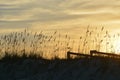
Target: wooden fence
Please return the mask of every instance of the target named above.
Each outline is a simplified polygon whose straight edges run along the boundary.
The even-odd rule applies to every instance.
[[[70,59],[71,58],[71,54],[72,55],[83,57],[88,57],[86,58],[91,57],[89,58],[94,57],[102,57],[115,58],[119,58],[120,60],[120,55],[119,54],[111,53],[101,52],[94,50],[90,50],[90,54],[77,53],[73,52],[67,52],[67,58]]]

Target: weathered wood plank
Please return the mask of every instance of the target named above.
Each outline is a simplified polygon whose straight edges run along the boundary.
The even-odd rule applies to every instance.
[[[90,55],[89,54],[85,54],[72,52],[67,52],[67,58],[70,59],[70,55],[75,55],[83,57],[90,57]]]
[[[95,50],[91,50],[90,53],[91,56],[100,56],[113,57],[120,58],[120,55],[119,54],[111,53],[99,52]]]

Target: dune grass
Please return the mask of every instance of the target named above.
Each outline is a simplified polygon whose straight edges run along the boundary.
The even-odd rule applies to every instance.
[[[105,30],[104,27],[101,27],[101,29],[97,29],[97,26],[95,29],[91,29],[89,25],[86,30],[84,35],[79,35],[81,36],[77,39],[72,39],[72,37],[71,36],[67,34],[63,35],[63,34],[57,31],[53,32],[52,32],[49,34],[45,34],[44,31],[36,32],[31,32],[26,29],[24,31],[20,32],[14,32],[7,34],[1,35],[0,38],[0,53],[1,58],[5,56],[10,56],[8,55],[15,56],[20,56],[24,57],[37,55],[37,57],[51,58],[51,59],[56,57],[61,58],[66,58],[66,55],[67,51],[75,51],[80,53],[89,54],[89,51],[92,50],[102,51],[103,49],[107,52],[111,52],[113,53],[115,52],[115,48],[112,42],[117,38],[115,37],[119,37],[119,35],[118,34],[110,35],[109,31]]]

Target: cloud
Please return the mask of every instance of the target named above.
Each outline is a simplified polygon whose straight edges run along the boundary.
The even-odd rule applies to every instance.
[[[16,29],[25,28],[30,26],[29,21],[0,21],[0,29]]]
[[[5,4],[18,5],[22,4],[26,4],[34,1],[35,0],[0,0],[0,3]]]
[[[120,6],[119,4],[120,2],[119,0],[118,1],[114,0],[91,0],[93,1],[89,0],[75,0],[77,1],[71,0],[65,0],[67,1],[60,5],[68,9],[75,9],[76,10],[77,9],[82,10],[80,9],[89,10],[89,9],[92,10],[90,9],[95,10],[97,9],[98,10],[102,8],[102,9],[105,8],[109,8],[116,7]],[[66,4],[66,5],[65,6],[65,4]]]
[[[33,24],[38,23],[42,23],[50,25],[47,23],[55,23],[60,22],[65,24],[62,25],[69,24],[64,22],[70,22],[73,20],[75,20],[75,23],[99,23],[101,24],[103,22],[119,21],[120,15],[119,17],[120,11],[120,1],[118,0],[81,0],[0,0],[0,28],[17,28],[22,26],[22,28],[29,25],[30,26]],[[71,25],[73,24],[72,22]]]

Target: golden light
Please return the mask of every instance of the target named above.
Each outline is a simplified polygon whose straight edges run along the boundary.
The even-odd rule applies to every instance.
[[[120,54],[120,39],[117,39],[114,43],[114,49],[116,54]]]

